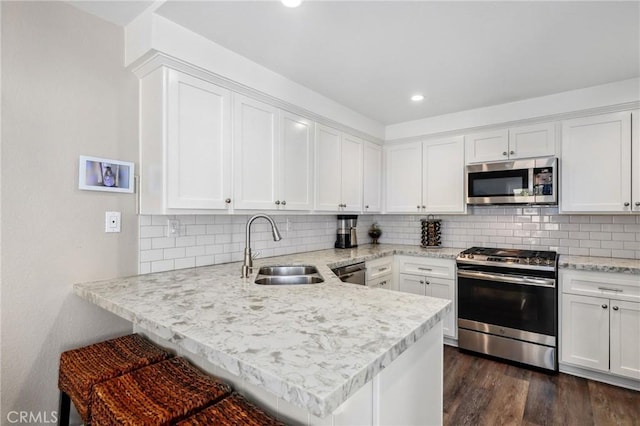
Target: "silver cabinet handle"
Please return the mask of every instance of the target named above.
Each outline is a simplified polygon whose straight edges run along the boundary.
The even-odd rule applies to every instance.
[[[507,156],[507,152],[505,150],[502,154],[503,156]]]
[[[380,272],[384,271],[388,269],[387,267],[381,267],[379,268],[378,269],[379,273]]]
[[[383,286],[387,284],[387,283],[386,279],[385,281],[380,282],[380,286]]]
[[[510,151],[509,153],[510,155],[514,155],[515,153],[515,151]]]
[[[619,292],[623,292],[623,290],[621,289],[610,288],[604,287],[598,287],[599,290],[606,291]]]
[[[616,311],[618,311],[619,307],[617,306],[613,306],[612,309]]]
[[[281,203],[283,206],[286,205],[286,201],[284,199]]]
[[[430,268],[419,267],[416,269],[423,271],[432,271],[432,269]]]
[[[226,204],[230,204],[231,203],[231,199],[230,198],[226,198],[225,201]]]
[[[278,200],[276,200],[275,203],[276,205],[280,205],[280,201]]]
[[[605,304],[603,304],[602,307],[603,309],[607,309],[608,306]]]
[[[631,204],[629,202],[625,202],[624,205],[626,207],[627,207]]]

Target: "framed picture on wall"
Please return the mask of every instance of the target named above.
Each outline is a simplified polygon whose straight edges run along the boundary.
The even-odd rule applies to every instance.
[[[134,192],[134,163],[110,159],[86,156],[80,156],[79,161],[79,189],[86,190],[132,193]]]

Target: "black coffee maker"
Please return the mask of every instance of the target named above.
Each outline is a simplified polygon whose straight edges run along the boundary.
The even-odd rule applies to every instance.
[[[357,215],[337,215],[338,222],[337,235],[337,239],[335,243],[335,248],[352,248],[357,247],[356,224],[357,226]]]

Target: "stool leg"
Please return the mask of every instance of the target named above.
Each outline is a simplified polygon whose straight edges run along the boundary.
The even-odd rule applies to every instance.
[[[59,403],[58,418],[58,426],[69,426],[70,414],[70,399],[68,395],[64,392],[60,391]]]

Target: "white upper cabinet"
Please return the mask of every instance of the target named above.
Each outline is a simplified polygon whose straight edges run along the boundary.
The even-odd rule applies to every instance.
[[[256,100],[235,94],[234,101],[234,209],[267,210],[312,210],[314,122]]]
[[[272,106],[241,95],[234,94],[234,135],[233,140],[234,162],[234,208],[264,210],[276,209],[276,189],[280,159],[278,155],[278,144],[279,130],[278,109]]]
[[[632,211],[635,212],[640,213],[640,110],[636,110],[632,112],[632,189]]]
[[[632,163],[635,159],[634,169],[639,168],[638,157],[632,158],[631,112],[620,112],[563,121],[562,129],[562,148],[560,206],[561,212],[615,212],[619,213],[632,211],[632,207],[640,211],[640,198],[632,200]],[[638,146],[637,135],[634,135],[634,146]],[[635,202],[639,203],[636,207]]]
[[[465,211],[464,152],[464,143],[462,137],[443,139],[444,140],[427,141],[423,143],[423,159],[422,202],[424,211],[431,213],[461,213]]]
[[[365,141],[363,147],[363,212],[380,212],[382,207],[381,200],[382,174],[382,146]]]
[[[386,183],[385,191],[386,207],[386,212],[419,212],[421,207],[421,202],[422,158],[422,142],[415,142],[413,143],[385,146],[385,161]]]
[[[312,210],[313,206],[314,146],[314,122],[294,114],[281,110],[280,129],[280,159],[278,193],[276,201],[280,201],[279,210]]]
[[[498,130],[467,135],[465,139],[466,163],[472,163],[487,162],[556,155],[555,123],[545,123]]]
[[[464,188],[464,147],[462,137],[395,145],[385,146],[386,196],[386,212],[415,213],[461,213],[465,211]]]
[[[228,90],[181,72],[160,67],[140,80],[140,137],[141,201],[140,210],[142,214],[159,214],[208,211],[228,208],[231,201],[231,94]]]
[[[326,126],[316,125],[316,179],[315,210],[332,211],[359,212],[362,207],[362,140]]]

